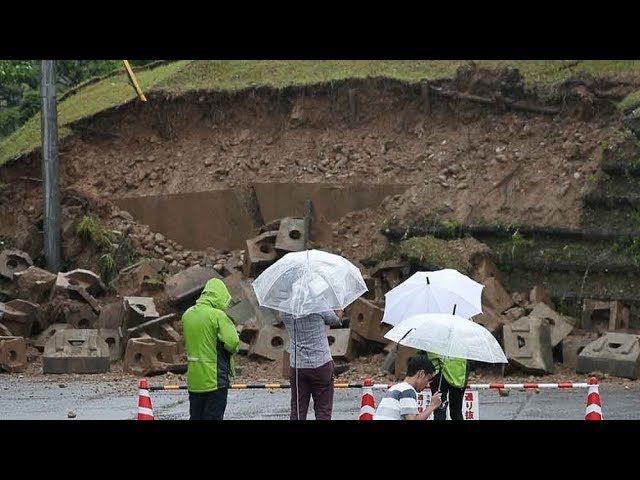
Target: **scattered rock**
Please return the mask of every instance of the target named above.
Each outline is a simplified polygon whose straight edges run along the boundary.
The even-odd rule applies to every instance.
[[[453,164],[448,167],[447,168],[446,170],[448,173],[455,174],[459,173],[461,170],[460,166],[456,164]]]

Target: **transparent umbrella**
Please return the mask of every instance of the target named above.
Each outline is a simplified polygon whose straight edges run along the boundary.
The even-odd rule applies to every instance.
[[[399,344],[434,353],[449,358],[460,358],[489,363],[508,363],[506,356],[494,336],[485,328],[481,325],[457,315],[447,314],[420,314],[404,320],[387,332],[384,337]]]
[[[288,253],[268,268],[256,278],[252,285],[260,305],[269,308],[291,314],[297,317],[309,314],[343,309],[368,290],[359,269],[344,257],[319,250],[307,250],[307,251]]]
[[[253,281],[252,285],[260,305],[269,308],[293,315],[293,337],[294,347],[293,356],[296,381],[297,417],[299,420],[297,352],[297,340],[296,324],[304,315],[343,309],[368,290],[359,269],[344,257],[319,250],[307,250],[307,251],[288,253],[268,268]]]
[[[417,272],[402,283],[385,294],[385,309],[382,322],[392,325],[397,325],[403,320],[418,314],[431,313],[444,313],[455,314],[467,318],[482,313],[482,306],[481,297],[484,286],[454,269],[445,269],[431,272]]]

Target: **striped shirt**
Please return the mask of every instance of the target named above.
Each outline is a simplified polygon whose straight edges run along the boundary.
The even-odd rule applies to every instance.
[[[405,415],[414,414],[418,414],[417,396],[417,392],[411,385],[406,382],[402,382],[392,386],[385,394],[380,403],[373,417],[373,420],[404,420]]]
[[[294,363],[297,363],[297,368],[317,368],[332,360],[325,324],[331,325],[340,323],[340,318],[332,311],[328,312],[317,313],[295,318],[295,317],[289,314],[282,314],[282,320],[287,330],[290,340],[289,348],[290,356],[290,363],[291,367],[296,367]],[[295,319],[295,330],[294,327],[294,317]]]

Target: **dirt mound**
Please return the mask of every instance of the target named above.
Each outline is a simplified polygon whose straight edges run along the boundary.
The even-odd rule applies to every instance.
[[[153,201],[157,196],[242,187],[258,183],[330,183],[344,187],[367,182],[382,185],[412,185],[404,194],[388,197],[378,207],[352,214],[334,224],[334,230],[323,245],[360,260],[387,247],[380,231],[388,221],[407,226],[429,217],[472,223],[534,224],[572,226],[579,223],[582,193],[597,170],[602,149],[617,126],[617,117],[606,108],[598,109],[587,119],[579,119],[568,109],[552,114],[505,108],[459,96],[465,94],[490,98],[498,94],[516,101],[543,102],[535,89],[524,88],[521,74],[513,69],[487,70],[471,64],[460,68],[453,80],[444,79],[424,85],[379,79],[348,81],[281,90],[264,88],[233,93],[208,92],[172,97],[153,96],[145,105],[135,101],[74,124],[75,133],[60,146],[61,185],[69,200],[63,206],[63,248],[68,265],[96,269],[102,253],[77,237],[77,222],[87,215],[98,215],[105,229],[119,232],[140,256],[162,259],[177,269],[203,262],[224,263],[229,254],[214,244],[204,251],[190,252],[161,232],[154,232],[111,204],[116,199],[147,196]],[[40,160],[36,154],[0,167],[0,211],[2,240],[26,251],[36,258],[41,254],[41,207]],[[583,90],[608,105],[630,85],[586,77],[564,82],[560,87],[575,93]],[[228,216],[233,224],[235,211],[218,213]],[[443,95],[445,90],[458,96]],[[196,218],[207,218],[205,211]]]

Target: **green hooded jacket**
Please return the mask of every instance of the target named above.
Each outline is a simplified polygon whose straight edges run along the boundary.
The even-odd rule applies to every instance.
[[[454,358],[449,358],[443,361],[441,356],[431,352],[427,352],[427,356],[434,366],[436,370],[436,374],[440,372],[441,366],[443,371],[445,380],[452,386],[459,388],[464,387],[467,381],[467,363],[466,359]]]
[[[228,388],[230,384],[230,378],[235,375],[234,354],[239,350],[239,336],[234,324],[225,312],[231,302],[231,297],[226,286],[221,280],[215,278],[208,281],[195,305],[189,308],[182,316],[183,335],[188,359],[187,386],[190,392],[200,393],[214,391],[220,388]]]

